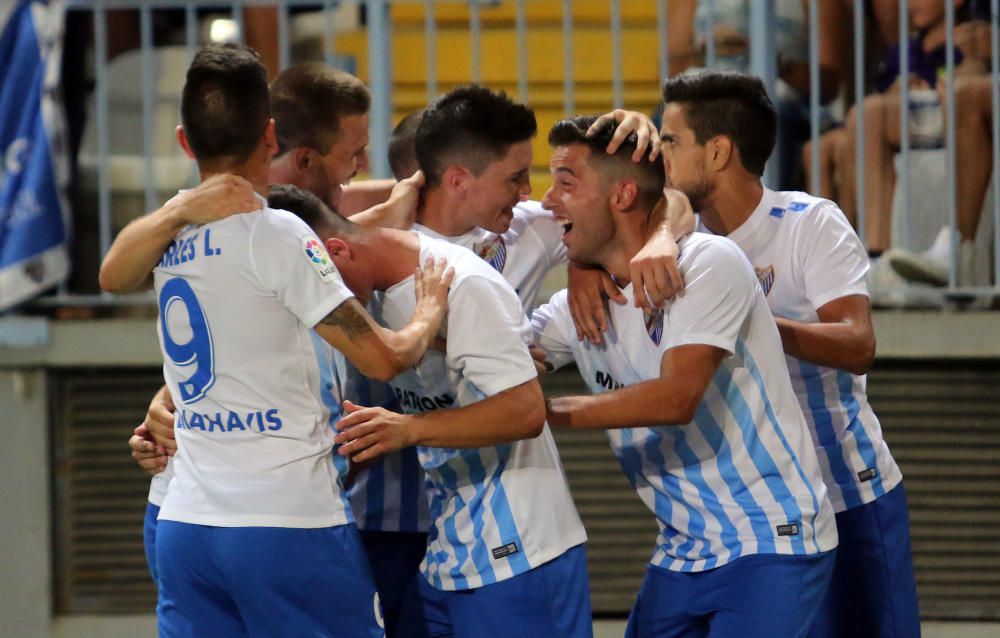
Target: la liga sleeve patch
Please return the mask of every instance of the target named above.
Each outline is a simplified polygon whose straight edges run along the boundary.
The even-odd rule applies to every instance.
[[[309,235],[304,235],[301,239],[302,248],[305,256],[323,282],[328,284],[335,282],[337,270],[335,266],[322,243],[315,236]]]

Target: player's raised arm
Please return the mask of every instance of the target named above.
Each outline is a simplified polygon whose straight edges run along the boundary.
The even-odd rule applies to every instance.
[[[118,234],[103,261],[99,275],[99,283],[102,290],[121,294],[152,286],[151,274],[169,243],[184,226],[194,223],[209,223],[240,212],[247,212],[260,209],[262,205],[249,182],[241,177],[223,173],[209,178],[193,189],[181,193],[167,202],[159,209],[131,222]]]
[[[392,331],[379,325],[355,299],[349,299],[338,306],[315,326],[316,333],[342,353],[364,375],[384,381],[388,381],[417,363],[433,342],[447,313],[447,295],[454,272],[441,260],[434,262],[428,260],[425,268],[416,272],[416,290],[417,304],[410,322],[399,331]]]

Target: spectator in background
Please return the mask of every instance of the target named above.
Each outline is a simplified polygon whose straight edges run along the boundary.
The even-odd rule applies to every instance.
[[[808,0],[775,0],[776,27],[775,32],[779,79],[776,91],[776,105],[779,111],[779,129],[775,156],[778,186],[784,190],[803,186],[803,173],[799,158],[802,145],[809,137],[809,93]],[[717,0],[712,4],[695,0],[679,0],[668,4],[668,39],[671,77],[690,68],[706,66],[706,44],[710,24],[716,53],[714,69],[749,72],[749,3],[745,0]],[[818,3],[821,36],[819,44],[820,102],[826,105],[837,97],[844,79],[850,45],[850,13],[846,3],[824,1]],[[830,121],[830,116],[824,111],[822,117]],[[710,8],[714,12],[710,21]]]
[[[853,224],[857,227],[857,211],[855,154],[858,117],[864,118],[865,189],[866,235],[869,251],[876,256],[890,247],[891,212],[895,178],[894,156],[900,147],[900,60],[898,47],[890,47],[876,79],[876,93],[868,96],[848,113],[844,128],[828,132],[821,140],[821,195],[838,201]],[[938,80],[945,74],[946,48],[945,6],[942,0],[911,0],[908,6],[910,23],[915,31],[907,49],[909,58],[910,122],[909,132],[911,145],[916,148],[940,148],[944,143],[944,95],[946,83]],[[956,0],[956,27],[954,35],[956,78],[980,74],[987,68],[984,62],[989,56],[988,25],[968,19],[970,14],[967,0]]]
[[[982,250],[975,243],[985,197],[994,168],[993,160],[991,75],[957,78],[955,87],[956,123],[955,134],[958,165],[956,172],[956,200],[957,230],[959,234],[957,269],[957,285],[962,286],[988,285],[990,268],[988,251]],[[893,250],[889,256],[891,267],[906,279],[943,287],[948,282],[951,241],[938,240],[929,250],[919,253],[901,249]],[[950,239],[947,233],[943,232],[938,236]]]

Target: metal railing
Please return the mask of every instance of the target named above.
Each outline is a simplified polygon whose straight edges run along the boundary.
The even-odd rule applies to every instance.
[[[148,211],[160,206],[154,177],[156,161],[152,127],[155,84],[153,33],[154,12],[163,9],[184,10],[184,43],[191,54],[199,43],[198,11],[205,9],[222,9],[236,22],[238,37],[243,38],[244,11],[249,7],[276,6],[279,65],[283,68],[291,64],[292,36],[290,10],[309,7],[326,13],[321,43],[325,62],[336,66],[337,32],[333,21],[334,9],[348,5],[364,11],[368,60],[367,82],[372,94],[370,147],[371,171],[374,177],[390,176],[385,152],[393,113],[392,41],[394,27],[392,5],[422,5],[426,68],[424,76],[428,101],[442,90],[438,75],[438,41],[441,28],[434,14],[440,4],[467,4],[470,51],[468,79],[483,79],[482,35],[492,26],[483,17],[496,6],[505,4],[514,8],[516,88],[519,99],[532,104],[527,40],[534,26],[528,19],[530,0],[324,0],[246,0],[219,2],[204,0],[67,0],[68,11],[87,11],[93,14],[95,82],[93,124],[96,129],[98,234],[101,256],[109,249],[113,236],[109,138],[112,132],[109,120],[107,11],[117,8],[139,11],[142,83],[136,88],[142,103],[143,136],[144,204]],[[947,223],[951,230],[951,254],[948,284],[941,294],[946,298],[960,294],[977,295],[982,299],[1000,293],[995,274],[992,286],[961,288],[957,279],[956,163],[953,4],[945,1],[947,21],[945,131]],[[762,77],[774,96],[777,74],[774,3],[766,2],[749,2],[749,71]],[[820,101],[819,0],[810,0],[808,16],[809,96],[812,169],[806,179],[812,192],[819,192]],[[562,107],[570,115],[579,104],[574,73],[574,34],[577,24],[573,11],[584,3],[561,0],[561,20],[557,27],[562,34]],[[623,3],[619,0],[607,0],[611,49],[610,106],[627,106],[623,59]],[[909,136],[909,86],[901,81],[900,100],[901,208],[905,212],[911,209],[910,141]],[[859,98],[865,94],[865,28],[863,0],[853,1],[854,92]],[[859,235],[866,240],[864,118],[858,115],[855,144],[857,221]],[[669,9],[666,0],[655,0],[655,16],[649,25],[657,30],[657,48],[648,58],[664,78],[671,64],[667,35]],[[1000,111],[998,107],[998,0],[990,0],[992,55],[992,132],[994,143],[1000,134]],[[908,47],[909,43],[908,1],[899,1],[899,37],[901,78],[909,73]],[[1000,201],[996,167],[1000,165],[1000,146],[993,144],[993,247],[1000,245]],[[48,303],[122,304],[120,298],[107,295],[79,297],[64,290]],[[718,56],[713,36],[704,39],[704,63],[711,68]],[[774,185],[773,162],[769,162],[764,182]],[[911,233],[904,213],[899,234],[907,238]],[[993,273],[1000,272],[1000,252],[994,249]],[[712,30],[715,18],[710,10],[708,24]]]

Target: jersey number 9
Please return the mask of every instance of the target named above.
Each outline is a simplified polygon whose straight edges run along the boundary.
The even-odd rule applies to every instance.
[[[214,350],[211,332],[205,315],[190,284],[182,278],[175,278],[168,281],[162,288],[159,298],[160,322],[163,347],[166,355],[172,363],[181,368],[195,366],[194,371],[189,378],[178,383],[181,396],[185,403],[193,403],[201,400],[214,383]],[[191,336],[186,342],[178,343],[171,332],[168,323],[178,327],[178,321],[167,321],[171,311],[175,313],[181,310],[174,303],[181,303],[186,314]]]

